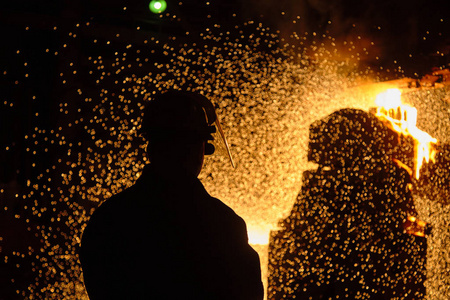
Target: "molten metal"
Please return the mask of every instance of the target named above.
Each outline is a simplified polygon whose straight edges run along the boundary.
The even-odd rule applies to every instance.
[[[415,151],[414,164],[415,179],[419,179],[420,175],[420,171],[424,160],[428,163],[430,159],[434,162],[436,152],[434,146],[437,142],[437,139],[416,127],[417,117],[417,109],[408,105],[401,103],[401,91],[398,89],[388,89],[388,90],[378,95],[375,102],[377,106],[376,116],[387,123],[390,128],[403,135],[412,137],[415,143],[414,146]]]

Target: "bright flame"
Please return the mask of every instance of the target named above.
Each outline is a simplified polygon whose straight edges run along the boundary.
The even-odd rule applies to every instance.
[[[375,102],[377,106],[376,116],[389,121],[394,130],[404,135],[413,137],[415,142],[414,170],[416,179],[419,179],[420,175],[420,170],[423,164],[423,161],[429,162],[430,158],[434,162],[435,152],[433,145],[437,143],[437,139],[416,127],[417,117],[417,112],[416,108],[401,103],[401,91],[398,89],[388,89],[388,90],[377,95]]]

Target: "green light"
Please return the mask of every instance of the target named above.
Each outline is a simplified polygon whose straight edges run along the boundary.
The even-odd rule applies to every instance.
[[[164,12],[167,7],[167,5],[166,1],[162,0],[151,0],[149,4],[149,8],[152,13],[158,14]]]

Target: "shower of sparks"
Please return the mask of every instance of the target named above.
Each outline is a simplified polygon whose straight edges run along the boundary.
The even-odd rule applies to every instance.
[[[353,63],[346,60],[334,60],[338,48],[331,37],[325,37],[335,49],[318,42],[304,48],[303,37],[295,36],[297,45],[287,44],[268,28],[249,22],[230,32],[219,27],[207,28],[196,42],[173,39],[164,42],[141,33],[142,43],[135,45],[119,32],[109,40],[90,39],[84,46],[77,43],[79,36],[96,29],[91,23],[77,24],[73,31],[63,32],[65,40],[59,49],[44,49],[50,55],[60,56],[65,69],[58,76],[62,92],[58,105],[59,115],[57,127],[48,130],[36,127],[31,135],[25,137],[30,146],[25,150],[33,155],[32,168],[43,171],[35,177],[29,178],[26,191],[16,195],[23,205],[15,217],[36,225],[36,235],[41,248],[30,248],[24,253],[16,252],[6,260],[11,264],[25,257],[30,258],[36,280],[28,289],[17,291],[28,299],[86,299],[77,255],[81,234],[93,210],[104,200],[134,183],[146,162],[144,140],[138,135],[143,108],[155,92],[171,88],[180,88],[201,92],[214,102],[238,167],[232,169],[225,156],[209,156],[200,178],[211,195],[224,201],[247,221],[250,241],[259,251],[263,262],[267,261],[266,247],[270,230],[277,228],[277,222],[289,212],[300,189],[302,172],[309,168],[306,158],[309,124],[340,108],[355,107],[366,109],[374,105],[372,96],[360,92],[349,95],[347,91],[363,79],[370,80],[371,70],[355,71]],[[427,293],[428,299],[447,299],[450,295],[450,277],[447,272],[450,260],[446,251],[450,246],[450,208],[427,199],[418,199],[417,205],[420,217],[436,229],[429,242]],[[416,90],[407,96],[432,122],[418,120],[426,130],[443,141],[448,141],[450,106],[442,101],[450,92],[447,87],[433,90]],[[87,59],[74,59],[69,55],[71,46],[85,52]],[[47,153],[53,154],[53,164],[46,166],[39,159]],[[3,107],[11,107],[15,104],[2,99]]]

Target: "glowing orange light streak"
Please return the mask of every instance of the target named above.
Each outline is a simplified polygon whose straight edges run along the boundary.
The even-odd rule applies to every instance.
[[[425,228],[427,225],[427,223],[421,220],[420,220],[413,216],[408,216],[407,219],[406,226],[406,230],[407,232],[416,236],[423,237],[425,236]]]
[[[401,103],[401,91],[398,89],[388,89],[388,90],[377,95],[375,102],[377,109],[376,116],[382,119],[389,121],[393,129],[394,130],[404,135],[413,137],[415,143],[414,145],[415,151],[414,164],[415,178],[419,180],[420,174],[420,170],[423,164],[424,160],[428,163],[430,160],[434,161],[435,155],[435,151],[433,144],[437,144],[437,139],[416,127],[417,117],[417,109],[411,106]]]

